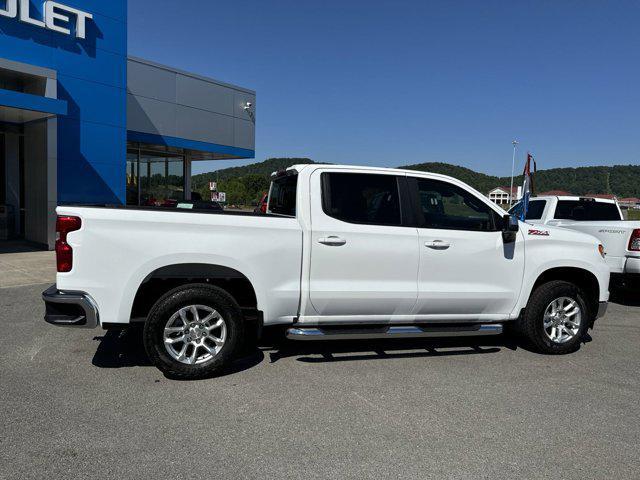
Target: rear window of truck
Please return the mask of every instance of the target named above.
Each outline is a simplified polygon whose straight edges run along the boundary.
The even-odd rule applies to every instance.
[[[268,206],[268,211],[273,214],[296,217],[296,205],[297,183],[298,176],[295,174],[288,174],[272,181],[269,197]]]
[[[579,221],[606,221],[611,220],[618,221],[622,220],[617,205],[612,203],[598,202],[591,200],[560,200],[557,205],[554,217],[556,219],[561,219]]]

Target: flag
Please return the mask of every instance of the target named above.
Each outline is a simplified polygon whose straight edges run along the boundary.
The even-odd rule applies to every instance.
[[[520,220],[525,221],[529,205],[530,198],[534,193],[534,175],[537,170],[537,165],[535,160],[532,155],[528,153],[523,174],[524,176],[524,181],[522,193],[523,194],[522,203],[522,207],[520,210]],[[532,162],[533,164],[533,172],[532,169]]]

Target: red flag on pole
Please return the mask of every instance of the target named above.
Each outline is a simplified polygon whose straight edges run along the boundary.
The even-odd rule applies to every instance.
[[[524,182],[522,192],[522,208],[520,209],[520,219],[524,222],[529,206],[529,201],[534,192],[534,175],[537,170],[537,165],[532,155],[528,153],[523,174],[524,176]],[[532,162],[533,164],[533,174],[532,171]]]
[[[528,186],[528,192],[532,195],[534,195],[534,183],[535,173],[537,173],[537,164],[533,156],[529,152],[527,155],[527,160],[525,164],[525,168],[523,174],[525,178],[525,186]],[[531,166],[533,162],[533,171],[532,173]]]

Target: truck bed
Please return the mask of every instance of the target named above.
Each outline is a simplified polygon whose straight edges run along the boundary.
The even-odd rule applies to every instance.
[[[180,213],[194,213],[220,215],[233,215],[259,217],[274,217],[278,218],[282,216],[268,213],[256,213],[252,211],[242,211],[231,209],[227,209],[220,211],[211,209],[199,208],[183,208],[159,206],[138,206],[111,204],[85,204],[61,203],[58,207],[105,209],[129,211],[138,211]]]
[[[73,270],[68,273],[59,273],[57,277],[58,288],[71,291],[81,290],[89,293],[98,305],[102,323],[127,323],[130,319],[135,296],[142,282],[161,266],[191,264],[226,265],[243,273],[264,297],[258,299],[263,308],[265,323],[289,321],[297,312],[299,302],[302,248],[302,229],[296,218],[273,215],[260,215],[247,212],[226,212],[186,210],[172,208],[100,206],[58,206],[57,215],[81,217],[82,229],[69,234],[68,240],[73,250]]]

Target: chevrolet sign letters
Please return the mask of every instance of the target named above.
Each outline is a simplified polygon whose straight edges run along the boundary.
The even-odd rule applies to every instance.
[[[17,18],[22,22],[27,23],[42,28],[58,32],[67,35],[71,35],[70,25],[74,16],[75,19],[75,37],[81,39],[86,39],[86,21],[93,18],[92,14],[52,1],[45,1],[43,5],[43,20],[32,18],[30,10],[30,0],[0,0],[0,5],[5,4],[4,8],[0,8],[0,17]]]

